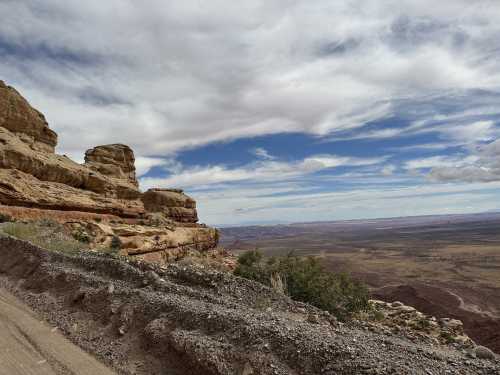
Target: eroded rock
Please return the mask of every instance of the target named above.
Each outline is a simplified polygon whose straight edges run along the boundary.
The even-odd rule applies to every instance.
[[[57,144],[57,134],[49,128],[46,120],[42,113],[31,107],[29,103],[13,88],[0,81],[0,126],[18,135],[19,139],[35,149],[46,152],[54,152],[54,149]]]
[[[196,202],[181,190],[175,189],[150,189],[141,196],[145,209],[149,212],[158,212],[163,213],[165,217],[169,218],[175,221],[187,223],[196,223],[198,219],[196,208]]]
[[[102,174],[108,176],[123,180],[127,180],[134,186],[138,187],[138,182],[136,178],[135,159],[134,154],[131,148],[122,144],[112,144],[110,145],[98,146],[85,152],[85,166]]]
[[[54,149],[57,143],[57,134],[50,129],[44,116],[30,105],[17,91],[0,81],[0,211],[24,220],[49,218],[64,224],[71,233],[83,233],[91,246],[97,249],[110,247],[114,237],[120,238],[121,254],[139,257],[145,260],[163,263],[191,249],[203,251],[217,246],[217,230],[197,223],[198,219],[195,201],[180,190],[170,189],[152,189],[143,194],[139,191],[136,174],[134,153],[130,147],[120,144],[98,146],[85,152],[85,164],[78,164],[65,156],[55,154]]]

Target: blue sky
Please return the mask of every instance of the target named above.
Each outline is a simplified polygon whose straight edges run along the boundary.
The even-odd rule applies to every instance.
[[[181,187],[198,200],[201,220],[213,224],[266,223],[475,212],[500,210],[500,5],[497,1],[431,0],[403,0],[305,1],[289,0],[236,2],[227,0],[201,1],[56,1],[9,0],[0,2],[0,13],[10,15],[0,22],[0,78],[23,93],[35,107],[45,113],[51,127],[59,133],[58,151],[81,162],[85,150],[99,144],[126,143],[135,149],[141,187]]]

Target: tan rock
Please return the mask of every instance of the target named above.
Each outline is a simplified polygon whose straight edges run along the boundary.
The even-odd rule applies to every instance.
[[[133,151],[128,146],[120,144],[113,144],[109,145],[98,146],[85,152],[85,166],[104,175],[127,181],[138,188],[138,182],[136,178],[135,159]]]
[[[197,223],[196,202],[180,190],[170,189],[152,189],[142,195],[138,189],[133,152],[127,145],[117,144],[99,146],[86,151],[84,165],[76,163],[65,156],[54,154],[54,148],[57,143],[57,134],[50,129],[42,114],[33,108],[17,91],[0,81],[0,212],[4,212],[15,218],[26,219],[51,218],[63,224],[71,232],[90,238],[90,245],[97,249],[109,247],[113,239],[119,238],[122,246],[122,254],[160,262],[179,256],[188,249],[203,251],[217,246],[218,235],[216,230]]]
[[[23,172],[17,169],[0,169],[0,204],[8,206],[30,207],[53,210],[78,211],[100,214],[108,214],[123,217],[137,218],[143,214],[144,210],[142,203],[138,200],[122,200],[98,194],[94,192],[75,188],[62,183],[42,181],[31,175]]]
[[[28,143],[24,142],[14,133],[4,128],[0,127],[0,168],[7,169],[15,169],[31,175],[41,181],[61,183],[79,189],[92,191],[106,196],[110,196],[122,199],[135,199],[139,197],[140,193],[135,185],[131,184],[128,180],[121,180],[106,176],[92,170],[73,161],[65,156],[40,151],[32,148]]]
[[[146,211],[151,212],[162,212],[166,217],[178,222],[191,223],[196,223],[198,219],[196,208],[196,202],[181,190],[175,189],[150,189],[142,195],[142,200]]]
[[[57,143],[57,134],[53,131],[49,129],[46,119],[40,112],[30,106],[30,104],[13,88],[0,81],[0,126],[18,135],[20,139],[34,149],[46,152],[53,152]]]

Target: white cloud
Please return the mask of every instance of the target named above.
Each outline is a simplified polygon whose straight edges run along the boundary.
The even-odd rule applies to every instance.
[[[135,160],[136,173],[138,177],[142,176],[149,172],[153,167],[158,167],[162,166],[164,167],[168,166],[172,166],[172,161],[167,159],[161,158],[154,158],[150,157],[138,156]]]
[[[381,171],[382,175],[386,176],[390,176],[393,175],[397,168],[393,165],[387,165],[383,167]]]
[[[496,129],[494,121],[477,121],[469,124],[449,125],[442,125],[439,127],[436,126],[435,130],[439,131],[446,136],[446,139],[460,142],[463,144],[474,143],[486,141],[492,141],[499,133],[498,129]]]
[[[379,164],[385,161],[387,157],[369,158],[364,158],[344,157],[332,155],[317,155],[293,162],[287,162],[272,160],[266,160],[252,163],[243,167],[231,169],[221,165],[202,167],[199,166],[185,169],[177,172],[165,178],[157,177],[148,177],[141,179],[141,186],[145,189],[151,187],[173,187],[190,188],[207,185],[243,181],[266,182],[280,181],[308,175],[327,169],[334,168],[340,166],[363,166]]]
[[[369,0],[300,2],[285,0],[270,2],[256,0],[242,4],[227,0],[168,2],[157,0],[137,2],[119,0],[74,2],[17,0],[0,2],[0,13],[9,15],[0,22],[0,44],[8,47],[0,62],[0,76],[23,92],[48,118],[53,128],[60,133],[61,152],[79,153],[96,144],[120,142],[129,144],[142,156],[171,154],[183,148],[242,137],[289,132],[302,132],[321,135],[358,128],[369,122],[392,115],[400,101],[427,100],[432,96],[451,97],[472,90],[498,90],[500,86],[498,50],[500,8],[488,1],[447,0],[438,2],[428,0],[378,1]],[[398,135],[393,129],[372,133],[376,137]]]
[[[500,181],[491,183],[429,184],[410,186],[402,186],[398,185],[364,189],[354,188],[345,191],[323,192],[309,192],[298,189],[282,194],[281,187],[275,188],[275,195],[268,186],[261,192],[259,186],[250,189],[246,187],[240,188],[234,186],[225,191],[197,192],[192,195],[197,199],[201,217],[210,224],[221,224],[257,222],[263,218],[269,221],[296,222],[319,220],[331,220],[388,217],[409,216],[429,214],[449,214],[469,212],[483,212],[500,206],[496,203],[500,198]],[[498,189],[495,194],[491,189]]]
[[[254,155],[260,158],[271,160],[276,158],[268,153],[270,152],[263,148],[256,148],[252,150],[251,150]]]
[[[436,156],[430,157],[411,160],[405,163],[405,168],[409,170],[420,169],[424,169],[438,167],[451,167],[456,168],[461,167],[468,164],[476,162],[479,157],[471,155],[464,158],[459,157],[455,156]]]
[[[453,163],[436,164],[429,174],[431,180],[448,182],[453,181],[480,182],[500,181],[500,139],[477,148],[474,153],[463,159],[457,160]]]

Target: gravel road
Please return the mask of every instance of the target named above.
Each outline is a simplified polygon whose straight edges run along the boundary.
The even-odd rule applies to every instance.
[[[26,306],[4,289],[0,288],[0,375],[63,375],[68,374],[87,375],[110,375],[115,374],[79,348],[68,341],[54,328],[39,320]]]

